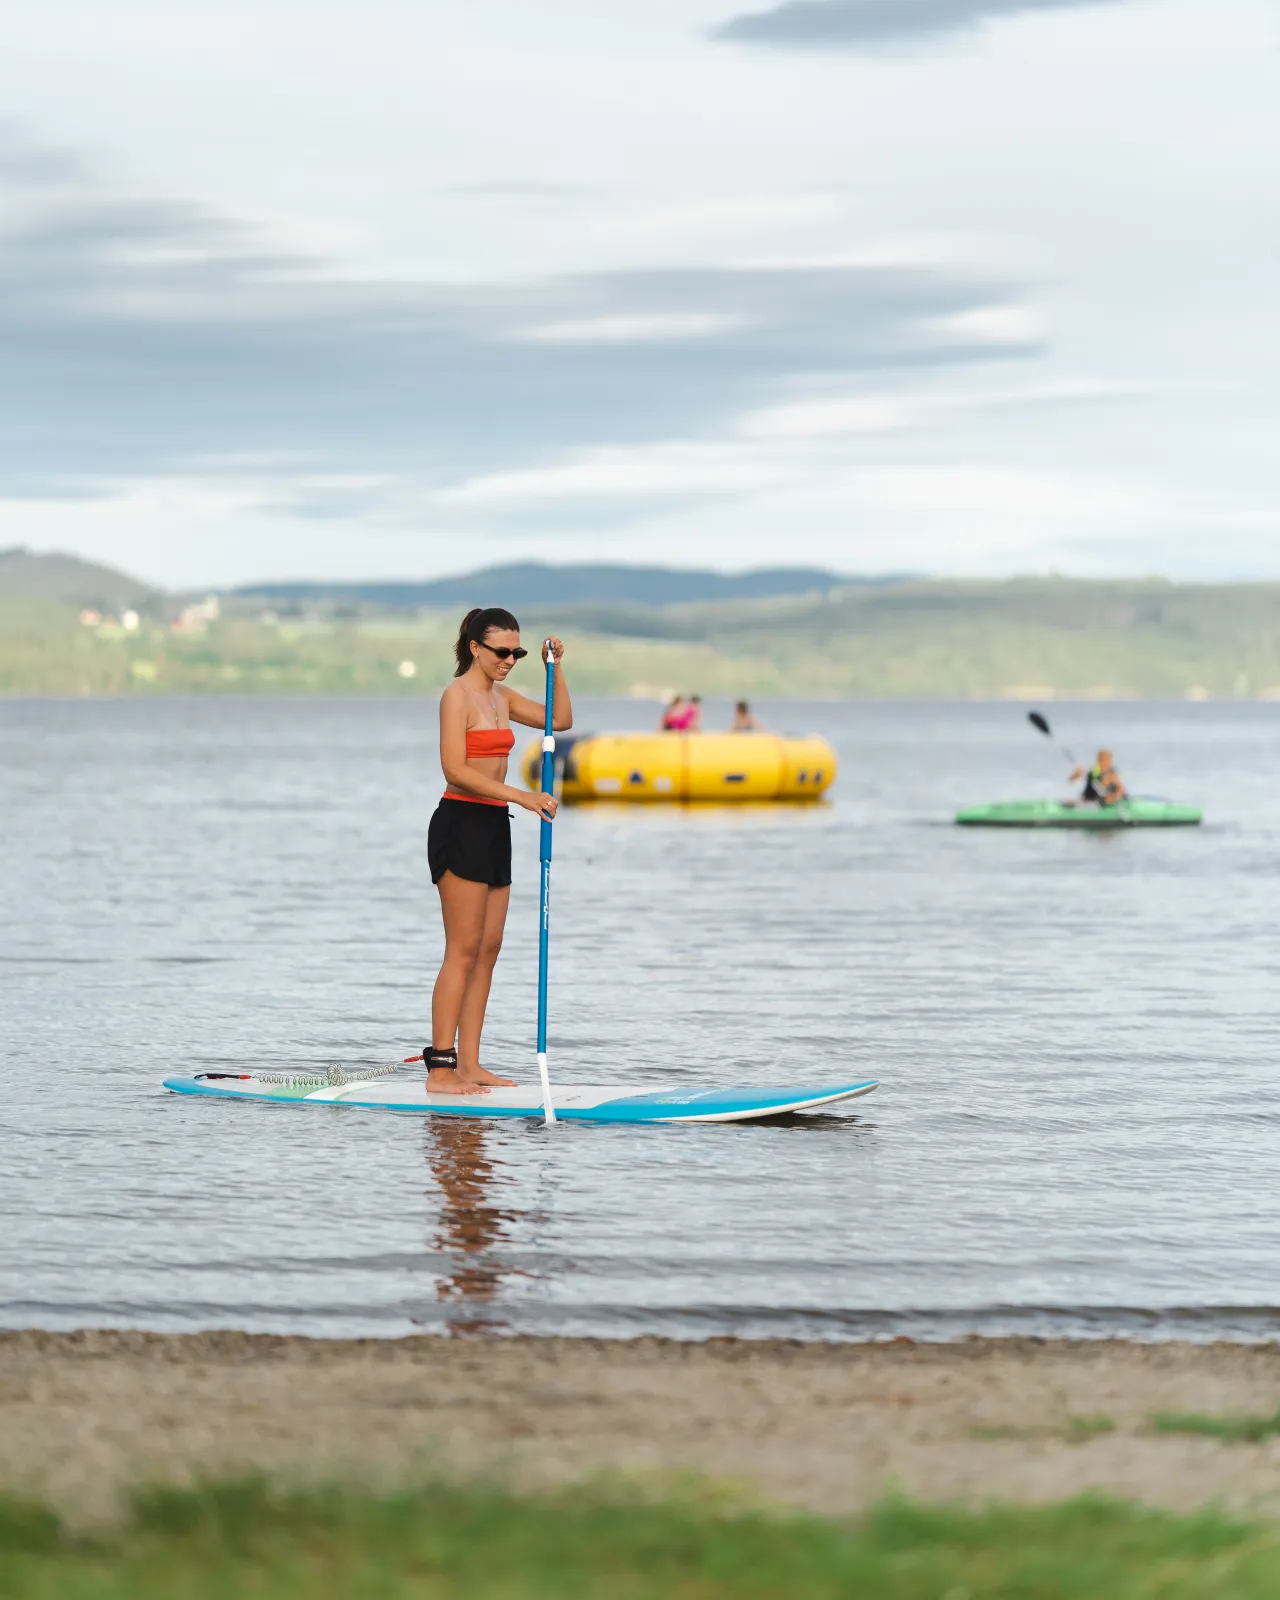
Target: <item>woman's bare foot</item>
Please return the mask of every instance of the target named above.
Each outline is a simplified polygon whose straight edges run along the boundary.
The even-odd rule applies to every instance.
[[[457,1072],[458,1078],[478,1088],[489,1087],[516,1087],[516,1081],[499,1076],[478,1064],[468,1065],[460,1063]]]
[[[426,1092],[434,1094],[470,1095],[481,1093],[483,1087],[482,1083],[468,1079],[456,1068],[431,1068],[426,1075]]]
[[[469,1095],[481,1092],[482,1085],[467,1080],[465,1076],[457,1070],[457,1052],[452,1048],[426,1047],[421,1055],[427,1067],[426,1082],[426,1093]]]

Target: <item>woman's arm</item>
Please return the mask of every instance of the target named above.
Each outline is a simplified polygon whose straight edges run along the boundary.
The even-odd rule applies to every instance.
[[[552,728],[556,731],[566,731],[572,727],[572,706],[561,663],[564,647],[561,640],[553,637],[550,642],[555,664]],[[531,727],[543,728],[545,724],[545,706],[526,697],[504,686],[503,691],[507,696],[509,720]],[[547,651],[545,643],[542,653],[544,664],[547,659]]]
[[[515,788],[481,772],[466,761],[467,706],[461,693],[454,693],[451,685],[442,695],[440,705],[440,754],[442,770],[449,786],[471,794],[518,805],[553,817],[557,802],[551,796]]]

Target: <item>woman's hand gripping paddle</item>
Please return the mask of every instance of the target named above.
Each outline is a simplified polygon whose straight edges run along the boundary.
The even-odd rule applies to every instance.
[[[543,1098],[545,1121],[549,1126],[556,1121],[548,1074],[546,1033],[547,1021],[549,934],[549,889],[552,848],[552,823],[544,816],[540,823],[540,851],[541,875],[538,998],[537,1055]],[[555,680],[555,661],[551,640],[547,639],[544,644],[546,672],[544,733],[542,749],[541,788],[544,793],[554,793],[554,758],[553,711]]]

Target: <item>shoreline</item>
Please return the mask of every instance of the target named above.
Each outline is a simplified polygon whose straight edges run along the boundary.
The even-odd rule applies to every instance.
[[[74,1333],[0,1330],[0,1490],[43,1497],[82,1516],[108,1513],[140,1482],[184,1483],[250,1472],[287,1482],[350,1481],[373,1487],[412,1480],[498,1478],[521,1489],[559,1484],[614,1470],[647,1478],[693,1473],[732,1485],[745,1497],[833,1513],[858,1511],[893,1489],[931,1502],[1052,1501],[1091,1491],[1179,1511],[1211,1503],[1260,1516],[1280,1515],[1280,1433],[1249,1441],[1159,1430],[1152,1419],[1169,1413],[1274,1418],[1280,1393],[1280,1344],[1017,1338],[838,1343],[720,1338],[704,1341],[506,1336],[322,1339],[221,1330],[180,1335],[92,1329]]]

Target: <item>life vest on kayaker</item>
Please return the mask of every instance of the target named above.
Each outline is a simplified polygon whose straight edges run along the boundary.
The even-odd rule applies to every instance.
[[[1124,797],[1126,791],[1124,785],[1113,767],[1103,768],[1100,763],[1095,763],[1088,772],[1082,799],[1102,804],[1114,804]]]

